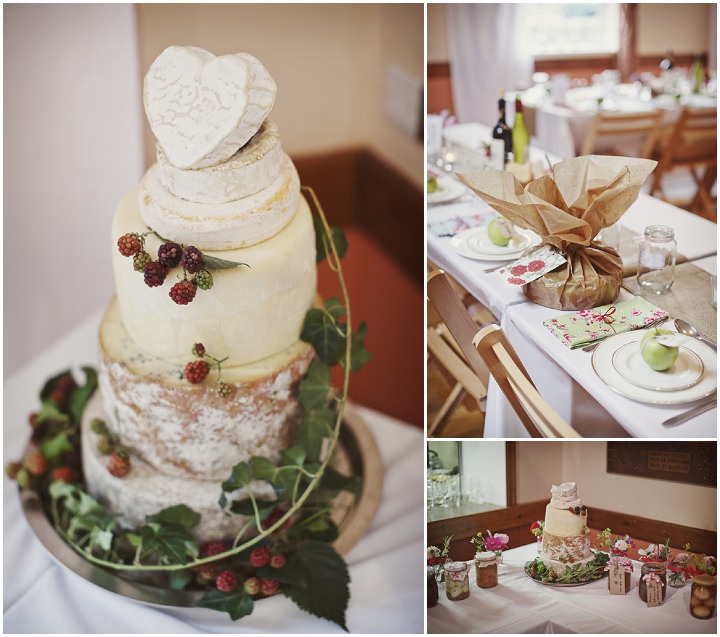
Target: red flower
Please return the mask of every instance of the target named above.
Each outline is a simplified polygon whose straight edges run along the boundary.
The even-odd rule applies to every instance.
[[[520,276],[526,273],[528,269],[528,267],[524,265],[519,265],[518,265],[513,266],[510,271],[512,275],[516,276]]]
[[[541,260],[534,260],[529,263],[527,267],[529,271],[534,272],[536,272],[540,270],[544,267],[545,267],[545,262]]]
[[[507,282],[512,284],[515,285],[523,285],[526,283],[523,279],[515,277],[511,277],[507,279]]]

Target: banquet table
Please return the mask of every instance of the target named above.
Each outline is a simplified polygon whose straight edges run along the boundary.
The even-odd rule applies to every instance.
[[[161,606],[135,601],[96,585],[58,563],[37,539],[23,514],[16,484],[6,477],[4,483],[4,633],[328,633],[343,632],[337,625],[304,612],[282,595],[256,601],[253,614],[233,623],[227,614],[200,608]],[[351,597],[346,618],[350,633],[423,633],[424,623],[421,552],[424,548],[424,441],[421,431],[376,411],[357,405],[353,406],[377,443],[384,474],[380,505],[364,536],[344,555],[349,568]],[[98,311],[4,382],[4,462],[20,459],[29,435],[28,414],[39,407],[37,395],[45,379],[62,370],[95,364],[97,334],[102,312]]]
[[[446,598],[444,584],[439,585],[440,598],[438,604],[427,611],[427,634],[496,633],[516,634],[531,633],[587,633],[592,634],[621,633],[625,634],[704,633],[717,634],[717,617],[702,621],[691,616],[689,610],[690,583],[679,589],[668,587],[665,602],[660,606],[648,608],[637,595],[641,563],[635,562],[629,592],[624,595],[610,595],[606,579],[575,587],[556,587],[544,585],[534,581],[524,574],[523,565],[537,555],[536,545],[532,544],[504,551],[502,564],[498,568],[498,586],[481,590],[475,583],[474,565],[470,571],[470,597],[459,601],[451,601]]]
[[[669,428],[662,426],[661,422],[694,406],[697,402],[679,405],[649,405],[621,396],[604,385],[594,373],[590,354],[565,347],[541,324],[543,320],[564,313],[534,304],[523,295],[519,287],[506,285],[494,270],[504,262],[468,258],[458,253],[455,234],[447,231],[450,221],[471,219],[482,224],[497,214],[477,196],[467,190],[455,200],[427,207],[427,255],[431,262],[448,273],[492,312],[504,329],[511,344],[515,347],[542,395],[571,425],[587,420],[585,435],[655,437],[716,437],[717,408],[712,409],[680,426]],[[642,193],[619,221],[620,231],[626,240],[621,250],[626,276],[633,273],[637,262],[636,243],[647,225],[656,224],[670,225],[675,231],[679,261],[691,263],[712,274],[716,273],[717,224],[660,200]],[[527,434],[492,378],[488,390],[485,437],[523,437]],[[471,123],[450,127],[449,139],[471,147],[490,135],[489,128]],[[621,290],[620,300],[633,297],[627,290]],[[692,324],[693,316],[675,316],[671,318],[683,318]],[[535,147],[535,157],[545,155]],[[652,303],[660,304],[662,300],[649,298]],[[604,422],[611,428],[603,429]]]

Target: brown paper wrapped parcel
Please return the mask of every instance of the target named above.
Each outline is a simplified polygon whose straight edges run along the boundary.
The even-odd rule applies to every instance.
[[[541,236],[542,243],[552,245],[567,258],[567,262],[524,286],[524,294],[533,301],[544,306],[565,310],[581,310],[614,302],[619,293],[623,275],[622,261],[617,251],[593,239],[601,230],[617,222],[637,198],[643,184],[658,162],[652,160],[624,157],[590,155],[559,162],[553,166],[553,174],[545,175],[522,186],[511,173],[500,171],[486,171],[459,175],[460,179],[491,207],[518,227],[529,229]]]

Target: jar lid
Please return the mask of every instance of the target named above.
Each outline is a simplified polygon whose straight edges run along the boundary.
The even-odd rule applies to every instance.
[[[449,562],[444,565],[445,570],[449,572],[460,572],[468,570],[470,568],[466,562]]]
[[[705,586],[709,586],[716,585],[716,577],[706,574],[701,574],[694,577],[693,581],[699,585]]]
[[[490,551],[485,552],[480,552],[476,553],[475,558],[476,561],[489,562],[494,562],[498,559],[495,553]]]

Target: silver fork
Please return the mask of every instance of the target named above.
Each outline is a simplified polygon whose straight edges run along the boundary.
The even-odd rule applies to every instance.
[[[590,352],[594,350],[599,344],[608,338],[612,338],[616,334],[613,334],[598,340],[580,349],[585,352]],[[657,319],[648,324],[642,328],[636,328],[639,329],[646,329],[658,326],[665,321],[668,320],[669,316],[665,316],[665,317]]]

